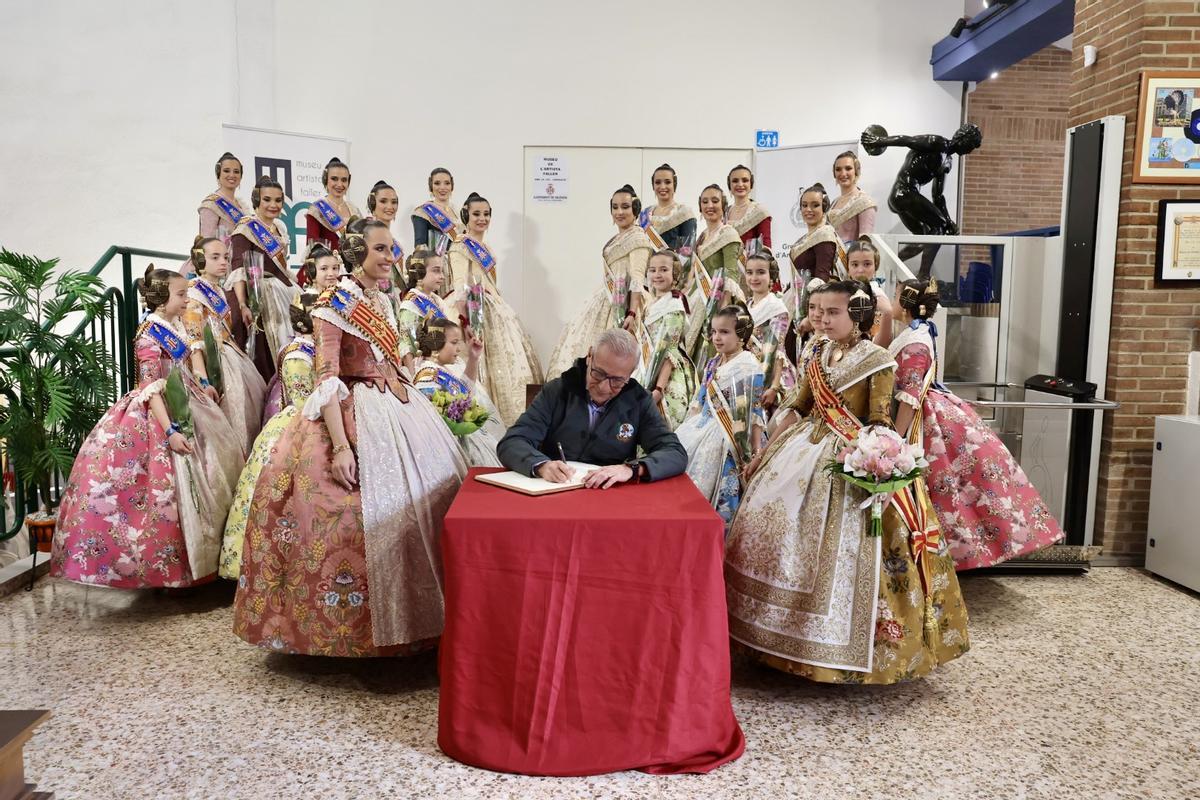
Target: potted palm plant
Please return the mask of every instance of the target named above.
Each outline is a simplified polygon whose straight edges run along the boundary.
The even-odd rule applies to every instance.
[[[0,445],[25,496],[23,507],[36,507],[39,513],[26,519],[29,530],[48,546],[54,523],[51,487],[56,473],[66,478],[83,439],[115,398],[117,375],[115,359],[106,350],[103,343],[83,335],[87,321],[106,318],[112,312],[99,277],[77,271],[59,270],[57,258],[48,261],[0,248]]]

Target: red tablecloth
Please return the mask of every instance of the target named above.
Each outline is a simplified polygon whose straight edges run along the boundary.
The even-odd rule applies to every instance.
[[[529,497],[474,481],[473,475],[493,470],[473,469],[446,517],[443,538],[446,620],[440,651],[439,746],[453,759],[492,770],[537,775],[586,775],[638,768],[651,773],[707,772],[742,755],[745,740],[731,708],[729,646],[723,574],[723,532],[721,520],[686,476],[650,484]]]

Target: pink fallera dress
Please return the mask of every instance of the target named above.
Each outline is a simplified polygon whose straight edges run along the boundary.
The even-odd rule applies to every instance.
[[[122,398],[104,415],[82,445],[64,490],[52,550],[52,574],[75,582],[127,589],[188,586],[214,575],[221,534],[242,461],[240,439],[219,407],[204,395],[182,361],[187,353],[185,332],[152,314],[139,329],[134,344],[139,386]],[[189,394],[189,404],[195,429],[192,455],[180,456],[167,448],[165,432],[149,411],[150,398],[161,392],[173,367],[179,367]]]
[[[1028,554],[1058,542],[1064,536],[1061,527],[1010,452],[967,403],[949,392],[932,386],[934,344],[927,324],[921,323],[902,332],[889,347],[897,362],[895,399],[916,409],[921,417],[921,436],[930,466],[926,478],[930,495],[958,571],[991,566]]]

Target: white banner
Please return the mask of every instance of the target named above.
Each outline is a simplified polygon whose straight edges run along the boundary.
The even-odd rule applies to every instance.
[[[326,195],[320,177],[326,164],[333,156],[349,163],[349,142],[344,139],[261,129],[223,124],[223,136],[226,150],[238,157],[244,165],[243,195],[248,201],[250,190],[260,175],[270,175],[284,187],[285,205],[280,220],[290,235],[291,263],[298,264],[306,246],[304,210],[315,200]]]

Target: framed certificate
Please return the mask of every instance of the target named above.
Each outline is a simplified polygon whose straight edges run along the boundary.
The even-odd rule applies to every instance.
[[[1156,252],[1156,281],[1173,285],[1189,285],[1200,286],[1200,201],[1161,200],[1159,205]]]
[[[1200,70],[1182,71],[1146,71],[1142,74],[1135,143],[1133,183],[1200,184]]]

